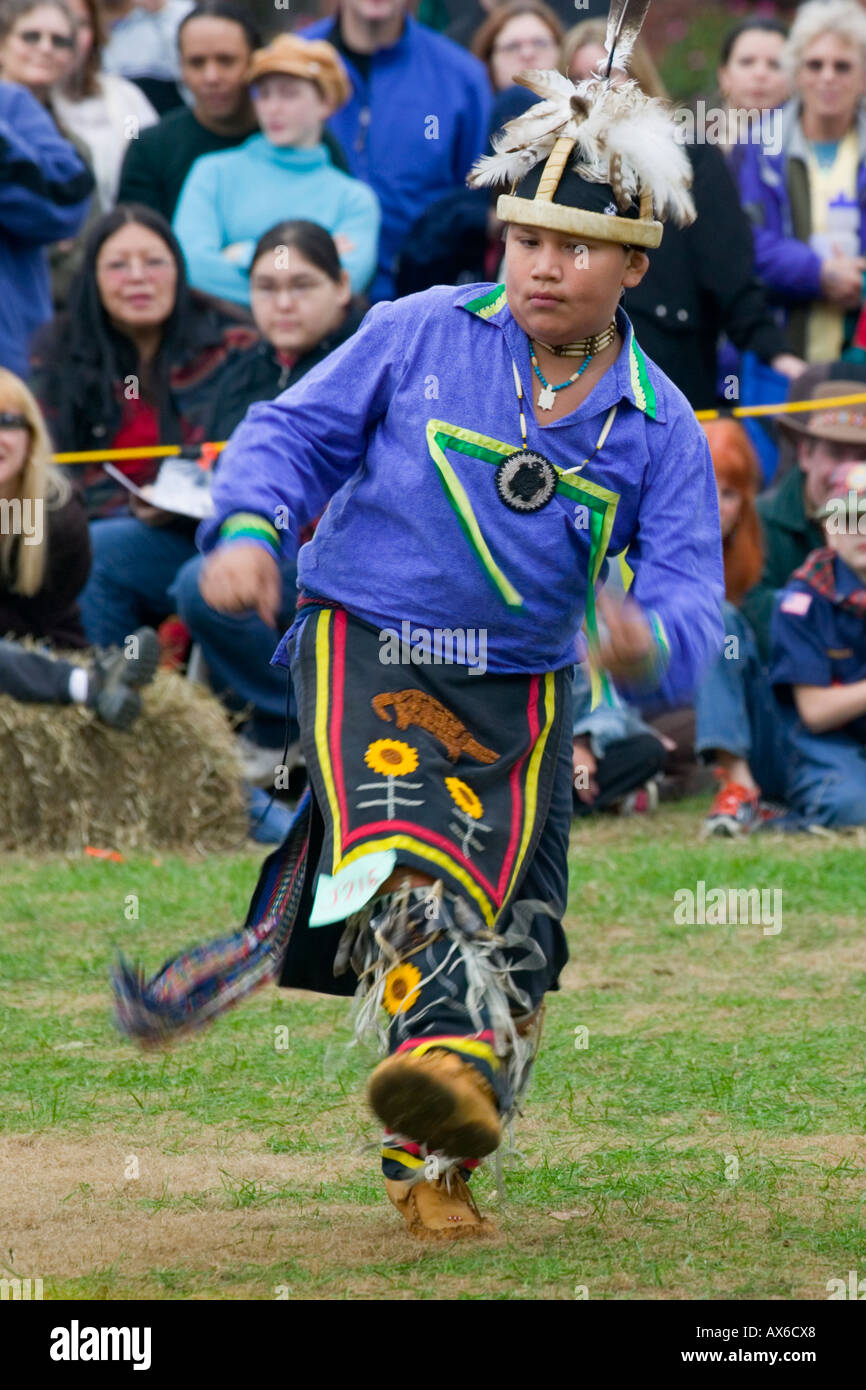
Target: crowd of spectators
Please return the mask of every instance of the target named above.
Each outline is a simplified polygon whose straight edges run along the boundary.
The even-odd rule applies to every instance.
[[[370,304],[438,284],[497,280],[502,251],[494,199],[464,181],[498,129],[537,100],[514,79],[525,69],[557,68],[580,82],[604,59],[606,0],[580,6],[536,0],[426,0],[417,19],[405,0],[343,0],[311,24],[278,7],[267,43],[244,3],[220,0],[0,0],[0,689],[21,699],[87,702],[105,721],[126,728],[139,710],[137,688],[153,676],[151,629],[170,627],[235,718],[252,808],[297,736],[293,695],[268,661],[295,608],[295,556],[283,556],[281,606],[232,619],[207,606],[198,588],[197,518],[157,507],[141,493],[158,475],[157,445],[177,445],[186,457],[227,439],[251,405],[284,391],[355,332]],[[574,751],[576,813],[651,810],[659,797],[718,780],[706,832],[866,824],[866,423],[866,406],[836,407],[834,399],[866,391],[866,11],[857,0],[805,0],[788,24],[760,13],[732,25],[717,56],[715,89],[679,111],[698,218],[688,229],[668,225],[645,278],[623,301],[641,345],[697,409],[727,413],[705,425],[717,477],[726,575],[725,646],[686,709],[617,699],[593,710],[588,671],[578,670]],[[628,74],[650,96],[671,100],[650,50],[638,41]],[[742,421],[730,417],[731,406],[814,402],[811,410]],[[135,632],[147,656],[125,669],[108,655]],[[289,813],[277,802],[259,834],[279,838]],[[608,583],[628,587],[626,557],[610,562]],[[53,467],[50,454],[90,453],[91,459]],[[126,450],[108,473],[98,450]],[[68,653],[88,647],[98,655],[80,667]]]

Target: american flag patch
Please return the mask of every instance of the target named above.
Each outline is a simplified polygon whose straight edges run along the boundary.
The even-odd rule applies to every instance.
[[[780,606],[780,612],[803,616],[808,612],[812,602],[812,595],[801,592],[795,592],[786,595],[782,600]]]

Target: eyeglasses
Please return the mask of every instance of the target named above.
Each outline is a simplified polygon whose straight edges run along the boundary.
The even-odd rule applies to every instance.
[[[818,58],[813,58],[805,61],[803,65],[806,70],[812,73],[819,73],[826,67],[839,76],[850,74],[855,66],[851,60],[822,60]]]
[[[135,273],[140,265],[142,273],[148,273],[154,276],[161,275],[174,268],[174,262],[171,258],[154,256],[146,258],[136,258],[129,260],[112,260],[98,265],[98,271],[113,278],[118,279]]]
[[[493,53],[511,56],[515,56],[524,49],[529,49],[537,53],[546,52],[558,47],[552,38],[535,38],[537,39],[516,40],[503,45],[494,46]]]
[[[58,51],[68,51],[74,46],[74,40],[71,36],[35,30],[18,31],[17,37],[30,46],[36,46],[44,39],[49,39],[53,48]]]
[[[0,411],[0,431],[23,429],[30,431],[31,427],[29,419],[23,414],[7,411]]]

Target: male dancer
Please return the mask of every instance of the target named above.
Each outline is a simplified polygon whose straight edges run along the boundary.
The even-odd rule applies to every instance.
[[[531,73],[523,80],[546,100],[504,130],[499,153],[480,163],[475,180],[512,182],[496,209],[506,227],[505,284],[443,287],[371,310],[358,334],[281,398],[253,407],[230,443],[215,482],[215,517],[204,527],[202,590],[209,604],[227,613],[255,609],[270,622],[280,607],[278,556],[326,506],[313,540],[299,551],[300,614],[274,658],[291,669],[310,784],[286,843],[266,864],[248,917],[249,966],[242,947],[194,992],[175,990],[201,960],[164,973],[144,989],[129,976],[120,982],[122,1024],[142,1038],[201,1021],[278,967],[282,985],[360,996],[357,1028],[377,1027],[392,1053],[372,1074],[368,1098],[387,1130],[382,1156],[387,1192],[415,1235],[447,1237],[485,1229],[465,1181],[478,1160],[495,1150],[529,1076],[545,991],[555,989],[567,952],[561,921],[566,905],[572,774],[571,674],[583,618],[598,689],[611,677],[629,687],[688,693],[721,640],[722,567],[714,476],[706,440],[685,398],[642,352],[618,301],[624,289],[639,283],[663,231],[653,212],[691,219],[687,164],[668,116],[631,83],[616,88],[601,74],[575,87],[557,73]],[[635,576],[630,600],[605,612],[607,637],[598,637],[594,593],[608,554],[627,550]],[[625,64],[639,20],[620,28],[617,64]],[[611,15],[608,68],[624,6]]]

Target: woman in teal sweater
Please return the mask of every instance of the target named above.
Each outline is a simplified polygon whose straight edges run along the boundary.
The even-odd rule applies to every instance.
[[[349,97],[349,81],[335,48],[323,41],[309,42],[285,33],[254,55],[250,71],[251,95],[262,131],[235,149],[198,158],[184,184],[172,224],[186,257],[191,285],[200,290],[241,304],[249,305],[248,267],[256,241],[275,221],[302,217],[320,223],[334,238],[354,293],[364,291],[376,267],[380,214],[377,197],[366,185],[333,167],[322,139],[323,121]]]

